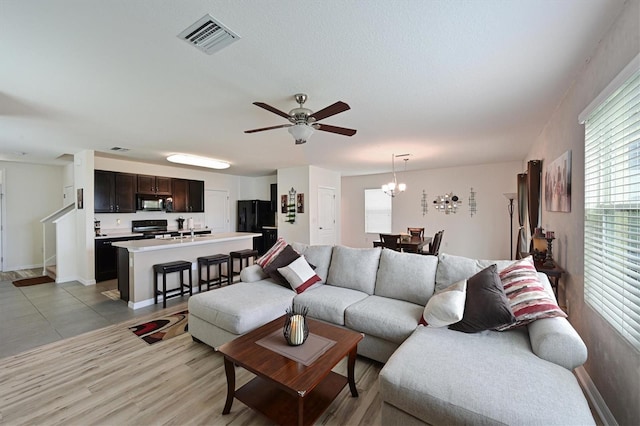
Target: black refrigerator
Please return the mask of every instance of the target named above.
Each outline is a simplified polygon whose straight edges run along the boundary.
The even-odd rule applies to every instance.
[[[238,200],[237,232],[249,232],[262,233],[264,226],[275,226],[275,212],[272,210],[270,201],[260,200]],[[254,237],[254,248],[261,254],[266,252],[264,237]]]

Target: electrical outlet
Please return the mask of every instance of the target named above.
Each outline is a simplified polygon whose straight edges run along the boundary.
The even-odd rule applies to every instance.
[[[121,221],[118,217],[118,219],[116,219],[116,225],[118,225],[118,227],[121,223]]]

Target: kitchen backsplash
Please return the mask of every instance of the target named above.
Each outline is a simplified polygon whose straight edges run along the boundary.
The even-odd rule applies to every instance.
[[[185,219],[185,227],[188,218],[193,218],[194,224],[194,228],[199,229],[207,227],[204,213],[176,213],[154,212],[141,212],[135,213],[116,214],[112,213],[95,214],[95,219],[101,221],[101,229],[106,230],[120,230],[124,231],[131,230],[133,220],[166,219],[169,230],[178,228],[178,223],[176,219],[181,217]]]

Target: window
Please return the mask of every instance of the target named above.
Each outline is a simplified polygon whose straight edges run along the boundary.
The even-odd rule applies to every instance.
[[[588,113],[585,122],[585,208],[584,237],[585,300],[636,348],[640,350],[640,73],[637,60],[631,70],[625,69],[626,75],[631,75],[601,103]]]
[[[390,233],[392,226],[392,198],[386,194],[379,188],[377,189],[365,189],[365,233]]]

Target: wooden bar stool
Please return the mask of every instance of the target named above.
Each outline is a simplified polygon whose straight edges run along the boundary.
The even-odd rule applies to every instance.
[[[230,283],[232,283],[235,275],[239,275],[241,270],[243,269],[243,259],[245,263],[244,267],[249,266],[249,259],[253,258],[254,264],[258,257],[258,251],[251,249],[243,249],[245,250],[234,251],[230,252],[230,268],[229,275]],[[234,272],[234,262],[235,258],[239,260],[239,270],[236,272]]]
[[[216,254],[214,255],[198,257],[197,259],[198,269],[198,278],[199,292],[202,292],[202,284],[207,284],[207,290],[210,290],[212,285],[217,285],[222,286],[223,282],[229,284],[229,275],[230,268],[229,264],[231,256],[223,254]],[[211,267],[216,265],[218,266],[218,276],[211,279]],[[202,267],[206,267],[206,280],[202,279],[201,270],[202,272]],[[226,275],[223,274],[222,268],[223,264],[227,264]]]
[[[189,291],[189,295],[192,295],[192,283],[191,262],[185,261],[174,261],[165,263],[153,265],[154,273],[154,301],[156,305],[158,302],[158,295],[163,295],[163,308],[166,308],[166,299],[179,296],[184,296],[185,287]],[[180,272],[180,287],[178,288],[167,290],[166,281],[166,274],[175,272]],[[162,286],[162,290],[158,290],[158,274],[162,272],[163,279]],[[188,270],[189,274],[189,280],[188,284],[184,282],[184,277],[183,272]]]

